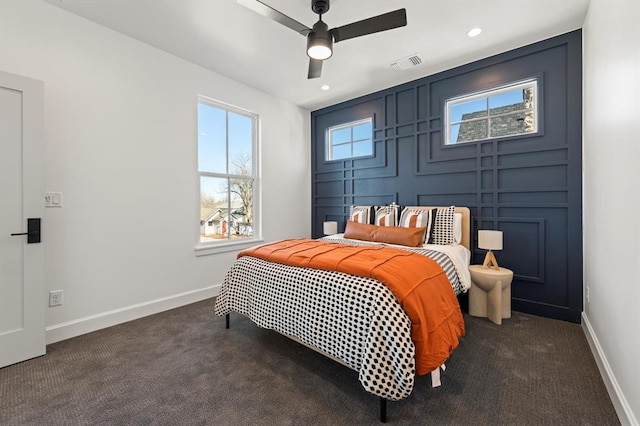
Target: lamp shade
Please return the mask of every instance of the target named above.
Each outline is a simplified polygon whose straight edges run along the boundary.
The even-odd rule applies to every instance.
[[[330,235],[337,234],[337,222],[335,221],[327,221],[323,222],[323,233],[326,235]]]
[[[480,249],[495,250],[502,250],[503,246],[503,235],[502,231],[490,230],[478,230],[478,246]]]

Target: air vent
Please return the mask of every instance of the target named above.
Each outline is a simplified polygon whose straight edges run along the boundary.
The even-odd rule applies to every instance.
[[[394,69],[400,71],[417,66],[423,63],[423,59],[421,55],[416,53],[407,57],[397,60],[389,65]]]

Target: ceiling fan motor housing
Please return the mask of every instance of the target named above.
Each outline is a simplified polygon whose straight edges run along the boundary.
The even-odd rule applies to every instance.
[[[330,4],[329,5],[329,0],[312,0],[311,3],[311,7],[314,13],[321,15],[325,13],[329,10]]]

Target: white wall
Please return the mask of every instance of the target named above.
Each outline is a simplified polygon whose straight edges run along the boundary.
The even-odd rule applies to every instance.
[[[199,230],[199,200],[197,171],[197,95],[201,94],[260,114],[261,124],[263,193],[263,233],[265,240],[309,236],[311,231],[309,112],[284,101],[255,90],[40,1],[0,2],[0,70],[45,81],[46,190],[63,192],[64,206],[60,209],[47,209],[43,224],[43,239],[46,246],[46,277],[48,290],[64,289],[64,305],[47,309],[48,343],[216,294],[218,287],[236,252],[197,257],[194,252]],[[293,222],[281,218],[300,218]]]
[[[583,315],[585,329],[619,415],[623,424],[637,424],[640,417],[640,222],[640,108],[640,30],[638,26],[640,3],[636,0],[591,0],[583,31],[584,59],[584,280],[590,296]]]

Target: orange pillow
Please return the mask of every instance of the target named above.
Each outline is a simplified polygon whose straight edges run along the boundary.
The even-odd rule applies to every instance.
[[[422,246],[424,242],[426,227],[416,227],[412,228],[385,226],[378,226],[359,223],[349,220],[346,225],[344,236],[346,238],[368,241],[378,242],[416,247]]]

